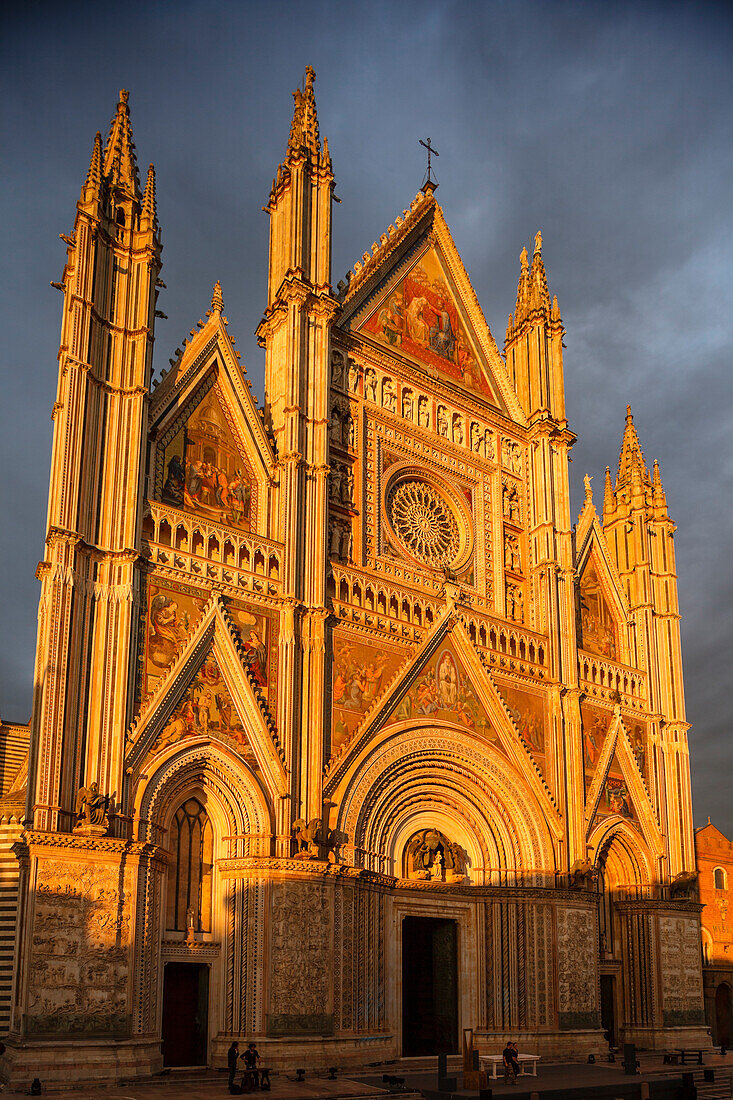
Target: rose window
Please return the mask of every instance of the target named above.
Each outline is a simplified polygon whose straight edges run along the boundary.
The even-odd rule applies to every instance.
[[[440,568],[452,564],[460,549],[460,532],[456,517],[446,499],[432,486],[422,481],[410,479],[397,482],[388,493],[387,512],[394,533],[407,551],[433,568]]]

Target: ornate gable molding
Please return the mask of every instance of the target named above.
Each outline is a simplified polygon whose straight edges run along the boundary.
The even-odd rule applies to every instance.
[[[663,846],[663,839],[644,779],[638,767],[628,735],[622,719],[620,706],[616,705],[613,716],[596,768],[586,802],[586,840],[590,838],[591,833],[597,826],[598,808],[602,791],[614,757],[618,760],[645,838],[654,850],[660,851]]]
[[[128,732],[129,747],[126,762],[125,798],[129,800],[141,773],[146,756],[199,669],[212,645],[223,676],[240,720],[248,734],[250,744],[272,795],[281,795],[287,792],[287,776],[276,726],[265,701],[249,671],[237,632],[221,597],[214,594],[179,655]]]

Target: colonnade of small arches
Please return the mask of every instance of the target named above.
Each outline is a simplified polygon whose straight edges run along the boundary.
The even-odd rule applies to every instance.
[[[282,573],[282,550],[260,536],[249,533],[243,534],[218,529],[201,521],[198,517],[189,519],[179,513],[152,505],[150,515],[144,519],[143,534],[157,545],[240,570],[265,577],[275,582],[280,580]]]

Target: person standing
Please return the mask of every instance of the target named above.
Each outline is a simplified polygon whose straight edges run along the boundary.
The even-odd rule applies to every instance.
[[[502,1053],[505,1083],[516,1085],[516,1080],[518,1069],[515,1052],[511,1042],[508,1041]]]
[[[227,1055],[228,1071],[229,1075],[228,1082],[230,1092],[234,1086],[238,1060],[239,1059],[238,1042],[234,1041],[230,1046]]]
[[[245,1072],[244,1076],[245,1081],[249,1073],[255,1089],[259,1087],[259,1077],[258,1066],[260,1061],[260,1057],[254,1042],[251,1042],[242,1056],[245,1066]]]

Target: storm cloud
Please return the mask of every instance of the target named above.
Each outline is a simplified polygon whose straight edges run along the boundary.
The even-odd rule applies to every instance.
[[[328,136],[342,205],[334,208],[334,284],[409,203],[422,182],[425,160],[417,139],[430,136],[437,150],[438,197],[499,346],[515,296],[519,252],[541,226],[550,291],[557,294],[566,330],[565,377],[569,419],[578,436],[572,467],[575,513],[582,503],[582,474],[592,474],[600,508],[604,466],[615,469],[628,401],[648,460],[659,459],[676,538],[696,825],[711,818],[733,836],[730,674],[733,627],[731,484],[733,302],[731,9],[724,4],[515,3],[128,3],[122,12],[104,5],[30,4],[5,17],[0,76],[4,108],[2,304],[1,560],[0,715],[25,721],[30,711],[38,592],[33,570],[42,555],[61,300],[48,281],[59,279],[66,252],[57,234],[70,232],[96,129],[105,133],[121,87],[128,88],[140,166],[155,162],[166,284],[158,305],[169,315],[155,330],[158,371],[208,306],[214,281],[221,279],[229,322],[258,394],[262,395],[263,357],[252,336],[265,302],[268,226],[261,209],[286,144],[294,90],[307,64],[315,66],[320,132]]]

